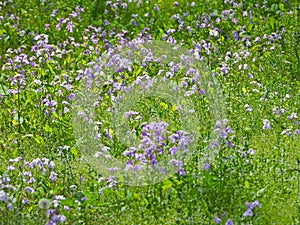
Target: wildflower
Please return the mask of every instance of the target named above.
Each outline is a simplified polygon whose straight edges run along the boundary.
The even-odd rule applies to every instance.
[[[156,3],[154,6],[154,10],[157,11],[161,10],[160,9]]]
[[[227,74],[228,72],[227,66],[226,65],[222,65],[222,67],[220,69],[223,75]]]
[[[233,225],[233,221],[230,219],[229,218],[225,224],[226,225]]]
[[[174,147],[170,148],[170,155],[173,156],[177,150],[177,147],[176,146],[172,146]]]
[[[57,215],[54,215],[51,217],[51,221],[55,223],[60,223],[65,221],[66,219],[67,218],[63,215],[59,215],[61,214]]]
[[[72,33],[73,31],[74,24],[72,22],[68,22],[66,29],[68,33]]]
[[[15,170],[15,167],[11,165],[7,167],[7,169],[8,171],[13,170]]]
[[[261,38],[260,37],[256,37],[254,41],[256,43],[260,42],[261,40]]]
[[[253,109],[251,108],[252,107],[247,104],[244,105],[246,106],[244,106],[246,110],[246,112],[252,112]]]
[[[34,189],[28,186],[26,187],[24,188],[26,189],[24,189],[26,193],[33,193],[36,191]]]
[[[2,182],[5,184],[7,184],[10,180],[11,179],[7,176],[5,176],[2,178]],[[0,179],[0,181],[1,181],[1,180]]]
[[[173,164],[178,167],[183,166],[183,162],[175,159],[172,159],[170,162]]]
[[[255,154],[255,149],[254,151],[251,147],[248,151],[248,154],[253,155]]]
[[[233,148],[234,146],[230,140],[227,140],[226,142],[226,146],[229,148]]]
[[[76,185],[72,185],[68,187],[73,191],[74,191],[78,188],[77,187]]]
[[[184,169],[180,168],[178,171],[178,173],[181,177],[182,176],[186,175],[186,173]]]
[[[219,33],[218,32],[217,30],[210,30],[209,34],[212,36],[217,37]]]
[[[270,121],[266,119],[264,119],[263,122],[263,129],[265,130],[269,130],[271,128]]]
[[[50,206],[50,201],[46,199],[40,199],[38,203],[39,208],[44,209],[48,209]]]
[[[222,221],[221,220],[220,218],[216,216],[214,219],[214,221],[217,225],[218,224]]]
[[[0,190],[0,201],[2,201],[7,202],[8,200],[8,194],[2,190]]]
[[[12,203],[8,203],[7,208],[7,210],[11,210],[12,208]]]
[[[258,200],[255,200],[255,201],[251,203],[252,208],[259,207],[261,208],[261,206]]]
[[[209,170],[210,168],[210,164],[208,163],[206,163],[202,165],[201,169],[204,170]],[[216,216],[216,218],[217,218],[217,217]]]
[[[57,177],[56,177],[58,174],[52,171],[51,172],[49,178],[51,181],[56,181],[57,179]]]
[[[253,216],[253,213],[251,209],[249,207],[243,214],[244,217]]]
[[[49,209],[46,211],[46,215],[49,216],[55,213],[55,210],[53,209]]]
[[[295,119],[293,118],[298,118],[297,115],[297,113],[292,113],[291,115],[287,117],[288,120]]]

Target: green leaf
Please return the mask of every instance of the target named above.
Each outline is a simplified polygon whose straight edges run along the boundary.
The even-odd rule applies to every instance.
[[[0,86],[0,95],[7,95],[8,88],[4,85],[2,83]]]
[[[42,137],[38,135],[35,135],[34,137],[35,141],[39,144],[44,144],[44,141]]]
[[[53,129],[47,124],[42,128],[46,131],[44,132],[51,133],[53,132]]]
[[[282,3],[279,4],[279,9],[282,11],[286,10],[285,9],[284,4]]]
[[[162,190],[165,190],[172,187],[173,183],[169,180],[165,180],[162,184]]]
[[[245,186],[248,190],[250,187],[250,183],[246,180],[244,183]]]
[[[245,87],[243,87],[242,90],[244,93],[247,93],[247,91]]]
[[[248,32],[251,32],[254,26],[254,24],[252,23],[248,25],[250,26],[247,27]]]
[[[162,102],[158,103],[161,105],[159,106],[162,106],[164,110],[167,110],[168,109],[168,105],[166,103]]]
[[[55,75],[55,73],[52,67],[48,61],[46,64],[52,74]]]
[[[27,134],[23,136],[22,135],[22,139],[26,138],[27,137],[33,137],[33,134]]]
[[[75,156],[73,157],[77,157],[79,153],[76,148],[73,147],[69,150],[71,150],[71,153]]]

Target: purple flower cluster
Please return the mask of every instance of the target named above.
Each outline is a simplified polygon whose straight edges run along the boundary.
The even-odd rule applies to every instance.
[[[261,209],[261,205],[260,204],[257,200],[251,203],[246,203],[247,210],[243,213],[244,218],[245,217],[249,217],[253,216],[253,209],[257,207],[260,207]]]
[[[14,195],[9,193],[12,192],[18,191],[22,192],[24,196],[21,200],[22,204],[28,204],[30,199],[31,201],[34,196],[30,194],[37,192],[33,186],[37,185],[37,177],[42,177],[49,176],[48,179],[51,181],[56,181],[58,174],[53,171],[55,166],[54,162],[46,158],[39,158],[35,159],[30,162],[26,161],[21,157],[18,157],[14,159],[9,159],[9,165],[5,171],[4,176],[0,176],[0,199],[8,204],[9,208],[13,208],[13,202],[9,202],[10,196]],[[15,185],[16,180],[15,179],[15,173],[22,177],[22,181],[24,182],[24,186],[23,190],[19,190]]]
[[[158,163],[158,158],[168,155],[175,157],[178,151],[182,153],[187,150],[186,147],[190,144],[190,139],[187,132],[180,130],[168,136],[166,128],[170,125],[164,122],[152,122],[149,124],[144,125],[142,129],[141,136],[140,144],[136,147],[130,147],[122,154],[133,159],[128,160],[126,164],[126,169],[138,170],[144,165],[150,165],[154,168]],[[184,175],[183,162],[174,158],[169,162],[177,167],[179,175]]]

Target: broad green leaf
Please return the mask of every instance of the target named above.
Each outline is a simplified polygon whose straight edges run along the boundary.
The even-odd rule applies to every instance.
[[[286,10],[285,9],[284,4],[282,3],[279,4],[279,9],[282,11]]]

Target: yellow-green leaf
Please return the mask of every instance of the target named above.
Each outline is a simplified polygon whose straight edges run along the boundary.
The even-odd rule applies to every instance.
[[[167,110],[168,109],[168,105],[165,103],[164,102],[160,102],[160,106],[161,106],[165,109],[163,110]]]
[[[166,180],[163,182],[162,189],[165,190],[172,187],[173,183],[169,180]]]
[[[246,180],[244,183],[245,186],[248,190],[250,187],[250,183]]]

